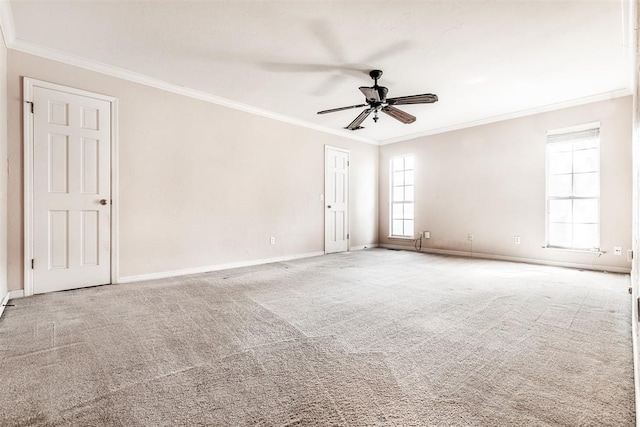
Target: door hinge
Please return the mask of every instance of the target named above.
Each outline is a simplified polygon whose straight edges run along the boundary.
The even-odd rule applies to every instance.
[[[34,261],[36,260],[32,259],[31,262],[31,269],[34,269]]]
[[[31,101],[25,101],[25,103],[30,104],[30,108],[31,114],[34,114],[34,103]]]
[[[347,166],[350,166],[350,161],[347,161]]]
[[[348,233],[346,237],[348,240],[350,238],[350,234]]]

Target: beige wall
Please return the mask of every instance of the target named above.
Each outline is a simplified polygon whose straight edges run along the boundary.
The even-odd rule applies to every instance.
[[[21,78],[25,76],[113,96],[119,99],[119,135],[120,277],[124,277],[324,251],[324,203],[319,199],[324,190],[324,145],[350,149],[351,156],[351,246],[370,245],[377,242],[377,183],[378,151],[377,147],[208,103],[15,51],[9,50],[8,80],[9,102],[9,289],[22,289],[23,230],[22,189]],[[276,236],[276,245],[270,245],[269,236]]]
[[[351,149],[351,246],[382,244],[407,245],[406,241],[388,239],[388,164],[390,156],[415,153],[418,167],[417,180],[416,231],[431,230],[432,238],[423,242],[427,248],[495,255],[525,259],[630,268],[626,258],[612,255],[613,246],[631,247],[631,96],[407,141],[379,148],[193,99],[15,51],[8,50],[9,177],[8,252],[9,290],[22,289],[22,92],[21,77],[26,76],[114,96],[119,99],[120,277],[125,277],[322,251],[324,203],[319,200],[323,189],[324,144]],[[599,258],[589,254],[543,249],[545,237],[545,137],[547,130],[600,120],[602,127],[602,150],[601,246],[607,253]],[[522,237],[521,246],[513,243],[514,234]],[[473,248],[467,239],[467,233],[474,233]],[[276,236],[276,246],[269,245],[269,236]]]
[[[6,164],[7,154],[7,57],[7,52],[1,30],[0,32],[0,131],[0,232],[0,302],[7,292],[7,192],[7,168]]]
[[[528,259],[624,268],[631,266],[626,257],[626,250],[631,248],[631,209],[632,179],[631,164],[632,96],[620,98],[426,137],[380,147],[380,240],[382,244],[403,245],[411,242],[388,238],[389,210],[389,160],[392,156],[413,153],[416,157],[416,232],[429,230],[432,239],[422,241],[427,248]],[[598,259],[595,255],[541,248],[545,243],[545,140],[546,131],[594,121],[601,121],[601,248],[607,252]],[[613,256],[613,246],[623,246],[623,256]],[[521,245],[514,245],[514,235],[521,236]],[[472,245],[467,238],[469,232],[475,236]]]

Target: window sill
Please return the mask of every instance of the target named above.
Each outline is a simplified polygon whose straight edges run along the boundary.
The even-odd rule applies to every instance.
[[[390,240],[407,240],[412,241],[416,239],[414,237],[406,236],[388,236],[387,238]]]
[[[586,254],[593,254],[602,255],[606,253],[605,251],[598,250],[594,249],[594,250],[581,249],[563,248],[561,247],[543,246],[543,249],[559,251],[570,252]]]

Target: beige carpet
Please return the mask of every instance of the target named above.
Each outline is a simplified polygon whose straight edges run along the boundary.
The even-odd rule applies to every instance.
[[[376,249],[151,282],[108,286],[36,296],[12,301],[0,322],[0,424],[8,426],[142,426],[203,425],[226,426],[476,426],[631,426],[634,422],[629,276],[501,262],[465,259]]]

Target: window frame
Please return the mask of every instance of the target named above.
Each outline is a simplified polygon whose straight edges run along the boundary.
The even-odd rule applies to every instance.
[[[600,122],[593,122],[580,125],[569,127],[551,130],[547,132],[545,143],[545,244],[545,248],[575,251],[584,251],[595,252],[600,251],[601,245],[601,131],[601,126]],[[588,172],[574,172],[574,158],[573,154],[577,150],[572,146],[571,168],[572,196],[550,196],[550,179],[552,175],[550,172],[550,144],[554,143],[549,141],[550,136],[562,135],[591,130],[597,130],[597,158],[596,162],[597,182],[597,196],[577,196],[573,195],[574,189],[575,175],[579,173],[590,173]],[[571,246],[552,245],[550,242],[551,238],[551,224],[560,222],[550,220],[551,212],[550,206],[552,200],[570,200],[572,203],[572,215],[571,222],[566,224],[572,224]],[[595,199],[597,203],[597,223],[591,223],[581,222],[575,223],[573,216],[573,202],[577,200],[593,200]],[[596,224],[597,246],[587,248],[576,245],[572,227],[576,224]],[[576,138],[571,141],[573,143],[580,138]]]
[[[415,166],[415,155],[410,153],[401,155],[393,156],[389,159],[389,184],[389,228],[388,237],[392,239],[414,239],[415,233]],[[402,187],[413,187],[413,199],[409,201],[405,199],[401,201],[394,201],[394,187],[398,187],[401,185],[395,185],[394,174],[396,172],[401,172],[405,173],[409,171],[413,172],[413,183],[409,185],[402,183]],[[405,221],[412,221],[413,225],[411,234],[394,234],[393,221],[398,218],[394,218],[394,205],[398,204],[403,205],[403,215],[401,219],[403,222],[403,233],[405,233]],[[411,204],[413,207],[413,213],[412,218],[407,219],[404,214],[404,205]],[[403,159],[403,169],[399,170],[395,170],[394,166],[395,160],[400,158]],[[408,158],[411,157],[413,161],[413,166],[410,170],[406,168],[406,158]]]

